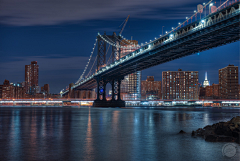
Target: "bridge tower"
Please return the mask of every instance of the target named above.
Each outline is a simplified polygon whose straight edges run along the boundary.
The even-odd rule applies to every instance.
[[[97,71],[98,71],[103,67],[106,65],[106,42],[99,36],[97,36],[98,46],[97,61]],[[104,33],[104,37],[106,34],[107,33]]]
[[[97,82],[97,98],[94,102],[93,106],[96,107],[123,107],[125,106],[125,102],[121,100],[120,93],[120,89],[121,82],[123,79],[123,77],[116,78],[112,78],[105,76],[96,76],[95,79]],[[106,66],[106,42],[99,36],[97,37],[98,41],[98,46],[97,65],[97,70],[100,70],[101,68]],[[120,59],[120,48],[116,47],[117,46],[112,46],[112,62],[116,61],[116,60]],[[106,98],[106,87],[107,83],[110,83],[112,87],[112,99],[111,101],[107,101]],[[111,41],[115,43],[116,45],[120,45],[121,37],[119,36],[114,32],[113,35],[107,35],[107,37],[111,39]],[[106,33],[104,33],[103,37],[106,37]]]
[[[113,62],[120,59],[120,48],[116,47],[117,46],[112,46],[112,62]],[[121,37],[115,34],[117,33],[113,32],[112,38],[113,42],[117,45],[120,45]]]

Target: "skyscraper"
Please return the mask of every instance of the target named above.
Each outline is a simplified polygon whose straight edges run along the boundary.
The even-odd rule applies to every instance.
[[[33,93],[35,92],[30,90],[32,89],[38,89],[38,78],[39,66],[37,65],[37,61],[32,61],[30,65],[25,65],[25,81],[26,93]]]
[[[203,86],[204,88],[210,85],[209,81],[207,79],[207,72],[205,72],[205,79],[203,83]]]
[[[238,66],[230,65],[227,66],[227,67],[220,69],[219,70],[219,90],[220,98],[223,99],[238,99],[239,97],[239,93],[238,88],[239,90],[238,75]]]
[[[166,71],[162,72],[162,91],[163,99],[197,99],[199,98],[198,93],[198,71],[183,71],[180,69],[177,71]]]

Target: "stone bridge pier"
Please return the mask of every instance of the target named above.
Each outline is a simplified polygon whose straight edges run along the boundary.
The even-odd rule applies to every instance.
[[[121,82],[124,78],[125,77],[119,78],[112,78],[96,77],[97,85],[97,99],[94,101],[93,106],[96,107],[125,107],[125,101],[121,100],[120,93],[121,92],[120,89]],[[108,101],[106,99],[106,87],[107,83],[110,83],[112,88],[112,99]]]

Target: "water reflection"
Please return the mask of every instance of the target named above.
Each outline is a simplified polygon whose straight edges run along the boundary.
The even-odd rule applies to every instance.
[[[0,160],[97,160],[160,160],[196,160],[223,160],[221,152],[221,148],[225,143],[208,143],[201,139],[192,138],[190,135],[191,131],[201,127],[221,121],[225,121],[239,114],[239,110],[193,110],[176,109],[172,110],[142,109],[141,108],[135,109],[89,108],[40,108],[27,108],[0,108],[0,142]],[[189,134],[183,135],[176,134],[181,130],[185,131]]]
[[[92,155],[94,151],[93,146],[93,141],[92,130],[91,115],[91,111],[89,108],[88,120],[87,129],[86,142],[86,146],[85,151],[86,149],[86,155],[85,153],[86,159],[84,160],[90,160],[88,161],[93,160],[94,160],[93,155]]]

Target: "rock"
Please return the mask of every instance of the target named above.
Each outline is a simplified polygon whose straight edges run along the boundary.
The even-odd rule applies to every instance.
[[[195,136],[195,131],[192,131],[192,134],[190,135]]]
[[[208,125],[203,128],[200,128],[195,131],[192,131],[192,136],[200,136],[205,138],[205,141],[216,142],[240,142],[240,116],[238,116],[233,118],[229,121],[225,122],[220,122],[212,125]],[[181,133],[182,129],[181,131],[178,133]]]
[[[213,135],[209,135],[205,136],[205,141],[214,142],[218,141],[217,140],[217,136]]]
[[[187,132],[183,131],[182,129],[179,133],[179,134],[183,134]]]
[[[218,136],[217,139],[218,142],[235,142],[236,140],[236,138],[229,136]]]
[[[240,125],[240,116],[237,116],[233,118],[229,121],[232,123]]]

